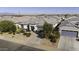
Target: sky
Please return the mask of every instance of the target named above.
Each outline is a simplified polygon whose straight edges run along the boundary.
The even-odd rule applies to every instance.
[[[79,13],[79,7],[0,7],[0,13],[12,13],[25,14],[56,14],[69,13]]]

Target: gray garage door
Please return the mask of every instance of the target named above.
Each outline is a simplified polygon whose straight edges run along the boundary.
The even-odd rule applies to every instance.
[[[77,37],[78,34],[77,33],[79,32],[75,31],[64,31],[64,29],[61,33],[62,36],[74,37]]]
[[[74,48],[74,41],[76,41],[77,34],[76,30],[75,32],[71,31],[64,31],[64,29],[61,33],[61,35],[59,43],[59,48],[60,48],[64,50],[70,50],[68,51],[74,50],[75,46]]]

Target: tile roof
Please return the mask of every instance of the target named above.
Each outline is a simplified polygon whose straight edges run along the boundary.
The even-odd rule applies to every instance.
[[[70,29],[74,28],[72,29],[76,28],[79,29],[79,27],[75,24],[79,24],[79,17],[73,17],[71,18],[66,20],[61,23],[59,27],[63,27],[63,29],[64,29],[68,28],[66,29],[72,28]]]

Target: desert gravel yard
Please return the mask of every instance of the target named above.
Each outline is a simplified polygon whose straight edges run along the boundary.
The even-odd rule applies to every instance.
[[[54,50],[60,50],[56,48],[58,46],[56,44],[52,44],[49,40],[43,39],[37,37],[37,34],[36,34],[32,32],[31,31],[31,36],[29,37],[27,37],[22,34],[14,34],[16,35],[6,33],[0,34],[0,40],[2,40],[14,43],[20,44],[25,46],[33,47],[34,48],[38,48],[36,50],[42,49],[43,50],[48,50],[48,51],[52,50],[56,51]],[[9,50],[12,49],[10,50],[14,49],[12,50],[17,50],[12,48],[15,48],[15,46],[18,47],[17,45],[13,46],[13,44]],[[24,48],[23,46],[24,50],[28,51],[26,50],[29,50],[27,48],[29,47],[25,48],[27,47]],[[7,45],[5,47],[9,48],[7,46]],[[2,48],[1,45],[0,48]],[[19,45],[20,49],[21,47]],[[35,49],[30,49],[33,50]],[[18,50],[20,50],[19,48]],[[5,42],[4,41],[4,43],[5,43]]]

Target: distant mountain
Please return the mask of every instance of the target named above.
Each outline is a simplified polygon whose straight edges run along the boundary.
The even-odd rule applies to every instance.
[[[0,15],[18,15],[15,13],[0,13]]]
[[[30,14],[22,13],[24,14],[20,13],[21,14],[17,13],[10,13],[2,12],[4,13],[0,13],[0,16],[7,15],[79,15],[79,14],[40,14],[42,13],[38,14]]]

